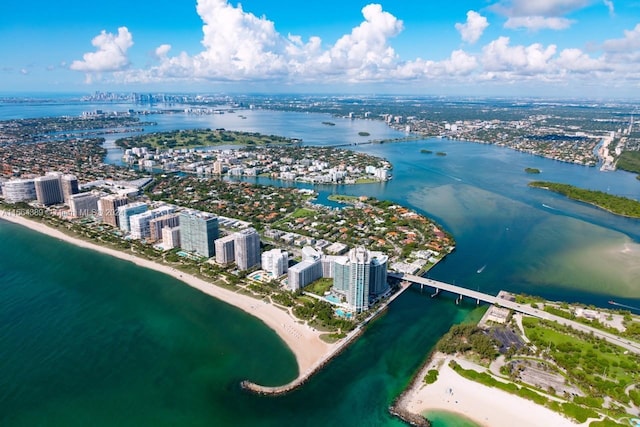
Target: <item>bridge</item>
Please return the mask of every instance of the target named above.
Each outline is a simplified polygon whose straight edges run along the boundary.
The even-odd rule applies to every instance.
[[[401,273],[395,273],[389,272],[388,277],[420,285],[422,287],[427,286],[434,289],[434,293],[432,297],[436,296],[443,290],[457,295],[456,303],[459,303],[463,297],[468,297],[476,300],[476,303],[484,302],[501,306],[526,315],[555,322],[589,334],[591,333],[596,336],[636,354],[640,354],[640,343],[634,341],[630,341],[614,334],[562,317],[543,311],[526,304],[522,304],[502,298],[466,288],[418,276]]]
[[[476,300],[476,303],[485,302],[491,304],[497,304],[504,307],[513,308],[504,303],[511,303],[515,306],[520,306],[508,300],[484,293],[463,287],[418,276],[402,273],[395,273],[389,272],[388,277],[421,285],[421,289],[425,286],[433,288],[435,292],[432,297],[436,296],[443,290],[457,295],[456,303],[459,303],[462,299],[462,297],[468,297]]]

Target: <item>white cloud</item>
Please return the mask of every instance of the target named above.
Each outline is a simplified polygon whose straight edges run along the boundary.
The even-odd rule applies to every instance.
[[[117,71],[126,68],[129,64],[129,60],[127,56],[127,51],[133,44],[132,36],[126,27],[119,27],[117,36],[104,30],[92,40],[92,45],[98,49],[94,52],[84,53],[82,61],[78,60],[73,61],[69,68],[74,70],[88,72],[98,72]]]
[[[530,16],[524,16],[520,17],[511,17],[505,22],[504,27],[511,29],[525,28],[534,31],[543,29],[562,30],[570,27],[573,21],[566,18],[556,17]]]
[[[566,18],[565,15],[584,8],[593,4],[596,0],[503,0],[491,6],[492,10],[507,17],[504,27],[510,29],[525,28],[534,31],[543,29],[562,30],[569,28],[575,21]],[[609,2],[612,0],[603,0]]]
[[[384,12],[379,4],[370,4],[361,9],[365,20],[349,34],[342,36],[333,46],[314,61],[325,71],[340,71],[345,72],[354,80],[368,80],[378,78],[380,70],[394,68],[397,58],[395,52],[387,43],[388,39],[397,35],[403,28],[403,23],[388,12]]]
[[[556,45],[550,45],[545,48],[540,44],[536,43],[529,46],[516,45],[511,47],[509,37],[501,37],[486,45],[483,49],[482,60],[482,64],[485,71],[499,72],[502,71],[523,75],[530,75],[538,73],[544,73],[548,71],[550,59],[556,54]]]
[[[277,84],[337,84],[371,82],[410,82],[434,84],[441,83],[471,85],[486,81],[499,84],[550,82],[559,83],[579,81],[589,85],[594,81],[630,81],[640,77],[640,25],[624,33],[624,37],[605,41],[601,45],[602,55],[593,57],[579,49],[564,49],[559,53],[555,44],[512,45],[509,37],[500,37],[475,50],[455,50],[439,59],[423,58],[401,60],[389,41],[403,30],[403,22],[383,9],[379,4],[370,4],[362,8],[363,21],[329,44],[314,35],[306,39],[294,34],[281,35],[272,21],[243,10],[241,5],[233,6],[225,0],[198,0],[197,9],[203,21],[202,51],[196,54],[174,53],[170,44],[159,45],[154,52],[156,64],[144,69],[128,69],[127,51],[133,44],[131,35],[125,27],[120,28],[117,36],[103,32],[92,41],[97,51],[85,54],[82,61],[75,61],[70,68],[86,72],[87,83],[103,79],[103,73],[114,71],[106,77],[118,83],[187,82],[199,81],[222,82],[243,82],[260,81]],[[574,0],[529,2],[515,0],[500,4],[511,8],[507,27],[536,29],[546,28],[561,29],[572,24],[567,18],[549,15],[574,10],[587,3]],[[464,41],[470,44],[476,43],[489,25],[486,19],[475,11],[468,11],[466,22],[455,25]],[[516,12],[538,14],[515,16]]]
[[[225,0],[198,0],[197,5],[197,11],[204,23],[203,28],[204,37],[202,43],[205,49],[201,54],[194,58],[196,70],[203,78],[210,74],[243,77],[256,77],[261,74],[268,75],[283,68],[284,64],[282,54],[284,50],[284,39],[276,32],[274,23],[263,17],[259,18],[252,14],[244,12],[241,5],[233,7]]]
[[[197,11],[203,21],[203,51],[192,56],[183,52],[176,56],[168,56],[170,45],[159,46],[155,53],[161,64],[146,70],[136,70],[118,74],[119,78],[129,81],[156,81],[164,78],[177,79],[190,77],[195,79],[231,81],[252,80],[271,80],[285,78],[292,80],[308,81],[320,76],[328,78],[334,77],[340,81],[360,81],[380,79],[386,75],[388,70],[394,68],[398,59],[394,51],[388,44],[388,39],[397,35],[403,28],[402,22],[386,11],[378,4],[369,4],[362,9],[364,21],[350,32],[339,38],[333,46],[323,49],[320,37],[310,37],[306,43],[298,35],[282,35],[276,31],[274,23],[265,17],[258,17],[243,10],[241,5],[234,7],[225,0],[198,0]]]
[[[171,48],[171,45],[167,44],[163,44],[156,48],[154,54],[155,52],[156,57],[161,59],[167,57],[167,55]]]
[[[640,24],[637,24],[633,30],[624,30],[624,38],[618,39],[612,39],[608,40],[603,43],[603,49],[608,52],[621,52],[635,50],[640,49]]]
[[[594,72],[595,71],[602,71],[606,70],[606,67],[602,60],[592,58],[581,50],[574,48],[564,49],[555,61],[561,71],[565,73],[572,72],[581,74]]]
[[[467,75],[474,71],[478,66],[478,60],[474,57],[461,50],[453,51],[449,59],[442,62],[445,71],[450,75],[455,75],[459,76],[463,75]]]
[[[472,10],[467,12],[467,19],[466,23],[456,23],[455,28],[460,32],[462,40],[468,43],[473,44],[477,42],[482,35],[484,31],[489,25],[487,19],[476,12]]]
[[[404,80],[433,79],[446,80],[451,80],[457,77],[471,75],[478,67],[478,62],[475,56],[469,54],[460,49],[452,52],[449,58],[441,61],[424,60],[419,58],[399,65],[390,75],[394,78]]]
[[[614,16],[615,14],[615,8],[614,4],[612,0],[603,0],[604,5],[608,8],[610,16]]]
[[[614,67],[620,72],[638,74],[638,70],[640,63],[640,24],[631,30],[624,30],[624,38],[607,40],[602,44],[603,56],[605,61],[609,64]]]
[[[501,12],[509,17],[524,16],[558,17],[590,5],[595,0],[503,0],[493,6],[494,10]]]

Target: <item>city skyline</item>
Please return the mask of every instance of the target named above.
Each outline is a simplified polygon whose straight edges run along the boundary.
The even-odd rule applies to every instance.
[[[547,0],[533,3],[522,0],[459,1],[454,4],[406,4],[326,1],[306,3],[303,10],[289,1],[266,4],[252,0],[240,3],[215,0],[132,6],[119,0],[103,4],[97,13],[90,5],[72,0],[66,8],[54,8],[49,2],[10,3],[0,18],[0,41],[3,46],[1,93],[30,92],[92,92],[96,90],[130,91],[261,92],[369,93],[499,96],[543,96],[638,97],[640,90],[638,69],[640,42],[640,3],[605,0]]]

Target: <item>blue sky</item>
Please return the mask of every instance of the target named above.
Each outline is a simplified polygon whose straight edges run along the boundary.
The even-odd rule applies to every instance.
[[[499,0],[401,1],[309,0],[305,2],[249,0],[240,3],[215,0],[110,1],[97,3],[75,0],[17,2],[9,0],[0,7],[0,92],[92,92],[96,90],[123,91],[210,92],[287,92],[432,94],[445,95],[547,95],[573,97],[640,97],[640,0]]]

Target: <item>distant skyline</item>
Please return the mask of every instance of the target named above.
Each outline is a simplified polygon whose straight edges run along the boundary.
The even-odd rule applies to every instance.
[[[334,0],[300,2],[247,0],[239,3],[220,0],[133,2],[114,0],[99,4],[70,0],[62,3],[38,0],[27,2],[10,1],[1,8],[0,21],[0,92],[92,92],[97,91],[317,93],[500,96],[540,96],[602,98],[640,98],[640,0],[455,0],[451,2],[377,2]]]

